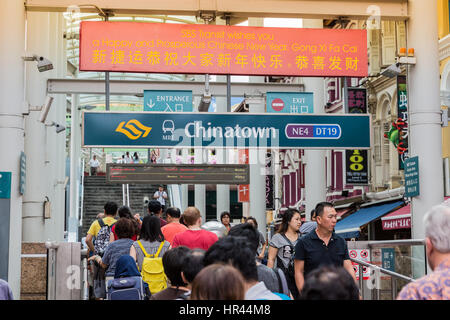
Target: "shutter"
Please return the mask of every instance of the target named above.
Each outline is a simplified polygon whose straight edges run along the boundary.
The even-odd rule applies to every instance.
[[[374,146],[375,164],[378,165],[379,165],[382,159],[381,152],[381,139],[384,134],[384,133],[381,132],[381,129],[379,125],[374,125]]]
[[[398,21],[397,24],[397,48],[406,48],[406,26],[404,21]]]
[[[380,30],[374,29],[370,29],[372,30],[368,30],[368,34],[369,62],[369,74],[376,74],[380,72]]]
[[[395,63],[396,51],[396,42],[395,25],[395,21],[382,21],[382,38],[381,36],[382,42],[382,66],[388,66]]]

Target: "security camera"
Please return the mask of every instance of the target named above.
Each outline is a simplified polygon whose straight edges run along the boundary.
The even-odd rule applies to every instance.
[[[45,100],[44,104],[42,107],[41,113],[40,116],[40,122],[44,124],[47,117],[49,111],[54,98],[50,96],[47,96]]]
[[[42,56],[40,56],[33,54],[35,55],[26,55],[22,57],[24,61],[37,61],[37,66],[39,71],[42,72],[46,71],[51,70],[53,69],[53,65],[51,61]]]
[[[381,74],[383,76],[385,76],[389,78],[393,78],[401,74],[401,70],[399,66],[399,64],[395,63],[397,64],[393,64],[387,68],[382,71]]]
[[[37,65],[39,72],[43,72],[54,69],[51,61],[41,56],[40,55],[37,59]]]
[[[56,133],[60,133],[61,132],[66,130],[64,129],[66,129],[64,125],[61,125],[57,123],[56,122],[55,127]]]

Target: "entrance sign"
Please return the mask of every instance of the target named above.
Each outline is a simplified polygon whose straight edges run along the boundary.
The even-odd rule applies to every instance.
[[[106,177],[108,183],[131,184],[136,183],[157,184],[163,182],[170,184],[230,184],[249,183],[249,165],[236,165],[220,164],[216,165],[194,164],[154,164],[150,165],[146,164],[107,164]]]
[[[296,115],[271,114],[195,113],[167,113],[145,112],[138,113],[110,112],[83,112],[83,139],[82,143],[84,147],[131,147],[190,148],[194,147],[217,148],[236,148],[240,149],[265,147],[266,148],[355,149],[368,149],[371,145],[370,129],[371,125],[370,115],[312,115],[308,114]]]
[[[297,113],[295,114],[304,113],[313,113],[313,93],[305,92],[294,92],[290,93],[280,92],[267,92],[266,100],[267,104],[266,111],[268,113]]]
[[[192,91],[184,90],[144,90],[144,111],[163,112],[193,112],[192,95]]]
[[[128,22],[104,22],[82,21],[80,28],[80,71],[142,72],[149,73],[213,74],[257,75],[307,76],[322,77],[364,77],[368,75],[367,40],[367,30],[279,28],[228,26],[189,24],[175,24]]]

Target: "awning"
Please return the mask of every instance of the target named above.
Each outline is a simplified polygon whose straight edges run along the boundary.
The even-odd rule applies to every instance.
[[[381,218],[383,230],[391,230],[400,229],[411,228],[411,213],[410,204],[409,204]],[[445,197],[445,201],[446,200],[450,199],[450,197]]]
[[[362,208],[354,213],[343,219],[336,224],[335,231],[339,236],[346,238],[355,238],[359,237],[361,227],[373,221],[395,209],[404,203],[402,201],[391,202]]]

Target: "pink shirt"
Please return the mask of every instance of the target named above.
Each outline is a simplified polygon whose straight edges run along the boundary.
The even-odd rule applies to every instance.
[[[450,300],[450,259],[447,259],[440,264],[432,273],[406,285],[401,291],[398,296],[397,300]]]
[[[210,246],[214,244],[218,239],[217,235],[215,233],[205,230],[202,229],[198,230],[187,230],[182,233],[177,234],[173,239],[172,247],[174,248],[178,246],[185,246],[191,248],[189,249],[199,248],[204,250],[208,250]]]

